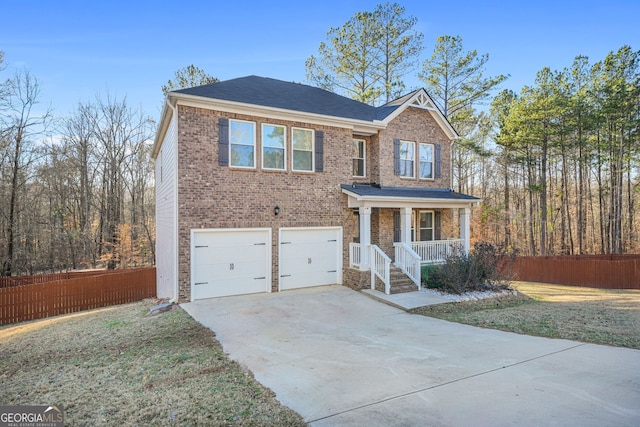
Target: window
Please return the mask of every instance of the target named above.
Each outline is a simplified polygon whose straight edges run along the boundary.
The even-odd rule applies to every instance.
[[[433,158],[434,146],[431,144],[421,143],[419,146],[419,178],[424,179],[433,179],[434,177]]]
[[[230,161],[230,166],[249,168],[255,168],[255,123],[249,122],[230,120],[229,123]]]
[[[429,241],[434,240],[434,230],[433,211],[419,211],[419,220],[418,224],[419,228],[419,241]]]
[[[415,148],[415,143],[407,141],[400,141],[400,176],[405,177],[414,177],[414,170]]]
[[[302,171],[313,172],[313,154],[314,146],[313,141],[314,139],[313,130],[308,129],[292,128],[292,171]]]
[[[354,243],[360,243],[360,218],[359,211],[355,209],[354,214],[355,230],[355,234],[353,240]]]
[[[285,146],[286,148],[285,138],[286,128],[283,126],[266,124],[262,124],[262,169],[285,170]]]
[[[365,162],[365,140],[353,140],[353,155],[352,153],[353,161],[353,176],[358,177],[366,177]]]

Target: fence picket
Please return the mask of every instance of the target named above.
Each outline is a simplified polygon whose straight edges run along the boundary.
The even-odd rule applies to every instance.
[[[0,325],[20,322],[106,306],[134,302],[146,298],[156,297],[156,275],[155,268],[140,268],[142,269],[120,270],[106,272],[93,271],[91,276],[83,272],[76,274],[65,273],[54,275],[45,275],[53,280],[45,281],[41,278],[21,278],[17,281],[7,281],[0,284]]]
[[[516,280],[559,284],[574,286],[592,287],[610,289],[640,289],[640,255],[583,255],[579,256],[556,256],[518,257],[515,261],[513,267]]]

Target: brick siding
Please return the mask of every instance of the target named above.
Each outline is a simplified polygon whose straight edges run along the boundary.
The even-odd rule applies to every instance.
[[[179,165],[178,201],[179,209],[179,300],[190,301],[190,230],[200,228],[245,228],[272,227],[272,290],[276,292],[278,285],[278,229],[286,227],[343,226],[344,235],[350,239],[354,232],[352,211],[346,208],[346,196],[341,193],[340,184],[351,182],[352,160],[352,133],[347,129],[306,125],[302,123],[223,113],[215,111],[184,106],[179,106]],[[260,166],[261,162],[260,143],[256,149],[256,170],[249,170],[218,166],[218,121],[220,117],[252,121],[256,123],[256,140],[261,141],[261,123],[281,124],[287,126],[287,171],[261,171]],[[290,132],[292,127],[305,127],[324,132],[324,172],[313,173],[291,172]],[[348,266],[348,244],[343,244],[344,265]],[[277,204],[280,208],[279,216],[274,216],[274,208]]]
[[[379,182],[387,186],[450,187],[450,146],[448,140],[426,110],[408,108],[379,135],[366,138],[367,159],[365,179],[355,179],[352,175],[352,132],[348,129],[311,125],[303,123],[234,114],[180,105],[177,110],[178,118],[178,251],[179,301],[190,301],[190,233],[192,229],[207,228],[259,228],[270,227],[272,231],[272,290],[276,292],[278,285],[278,230],[283,227],[340,226],[343,230],[343,284],[358,289],[368,286],[369,273],[349,268],[349,246],[356,234],[356,224],[352,209],[347,209],[347,196],[341,193],[340,184],[355,182]],[[442,178],[430,181],[401,179],[393,174],[393,138],[442,144]],[[255,122],[256,138],[256,169],[238,169],[218,166],[218,120],[222,117]],[[302,127],[324,132],[324,171],[315,173],[291,172],[291,127]],[[261,171],[261,123],[277,124],[287,126],[286,171]],[[393,209],[374,209],[372,216],[372,240],[393,258]],[[274,208],[278,204],[281,213],[275,217]],[[443,214],[443,226],[447,217],[449,225],[451,215]]]
[[[380,175],[378,181],[382,186],[401,187],[451,188],[451,147],[448,139],[442,130],[437,124],[428,111],[421,109],[409,107],[389,124],[386,129],[380,132],[379,137],[380,142],[377,147],[377,151],[380,162]],[[431,180],[417,179],[417,172],[415,178],[406,178],[394,175],[394,162],[393,139],[412,141],[416,143],[415,149],[417,154],[419,143],[441,144],[441,178]]]

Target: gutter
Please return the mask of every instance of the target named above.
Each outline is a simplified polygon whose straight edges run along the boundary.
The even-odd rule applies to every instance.
[[[166,101],[164,106],[154,141],[151,155],[152,159],[156,159],[159,153],[161,144],[167,131],[170,122],[172,117],[176,110],[172,103],[172,97],[169,93],[166,97]]]

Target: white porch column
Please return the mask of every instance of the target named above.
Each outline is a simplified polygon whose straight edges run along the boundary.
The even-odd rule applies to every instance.
[[[459,219],[460,233],[460,237],[463,241],[465,254],[468,254],[470,249],[470,208],[459,208]]]
[[[408,207],[404,207],[400,209],[400,223],[401,237],[400,241],[407,244],[411,245],[411,217],[412,209]]]
[[[371,242],[371,207],[359,207],[359,216],[360,238],[360,270],[370,270],[370,249],[369,249]]]

